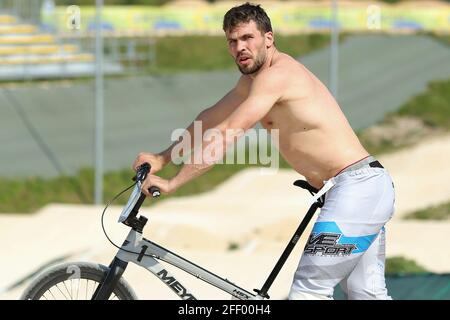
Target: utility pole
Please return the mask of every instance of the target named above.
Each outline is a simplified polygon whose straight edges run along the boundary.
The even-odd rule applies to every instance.
[[[332,0],[332,22],[331,35],[330,58],[330,64],[329,76],[330,90],[336,100],[338,97],[338,74],[339,54],[338,50],[339,46],[339,36],[338,13],[338,0]]]
[[[95,181],[94,196],[95,204],[99,205],[103,203],[103,152],[104,144],[103,146],[104,114],[103,87],[103,48],[102,29],[101,12],[103,5],[103,0],[96,0],[95,37],[95,114],[94,118],[95,136],[95,140],[94,144],[95,152]]]

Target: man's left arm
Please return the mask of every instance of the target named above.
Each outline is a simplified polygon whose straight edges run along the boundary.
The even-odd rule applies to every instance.
[[[265,116],[282,96],[283,79],[271,70],[266,70],[255,78],[247,98],[223,121],[210,130],[211,136],[203,135],[201,145],[192,152],[189,163],[185,163],[176,176],[169,180],[164,179],[154,175],[150,175],[142,185],[142,192],[149,196],[148,189],[151,186],[158,186],[164,194],[173,192],[186,183],[210,170],[218,161],[224,157],[227,148],[233,145],[235,140],[243,135],[246,131],[252,127]],[[223,137],[218,140],[217,137]]]

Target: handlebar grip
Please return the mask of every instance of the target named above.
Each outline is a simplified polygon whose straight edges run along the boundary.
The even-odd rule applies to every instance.
[[[155,186],[151,186],[149,189],[150,194],[155,198],[160,196],[161,194],[161,193],[159,188]]]

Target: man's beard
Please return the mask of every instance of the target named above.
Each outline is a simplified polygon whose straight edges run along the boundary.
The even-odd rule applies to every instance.
[[[254,62],[255,63],[251,66],[240,66],[239,63],[236,63],[241,73],[245,75],[251,74],[255,73],[260,70],[260,69],[263,65],[266,59],[266,53],[265,55],[262,51],[261,54],[255,57]]]

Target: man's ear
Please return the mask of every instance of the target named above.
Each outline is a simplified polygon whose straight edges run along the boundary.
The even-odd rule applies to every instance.
[[[269,48],[273,46],[274,40],[274,36],[272,31],[270,31],[265,33],[265,42],[266,48]]]

